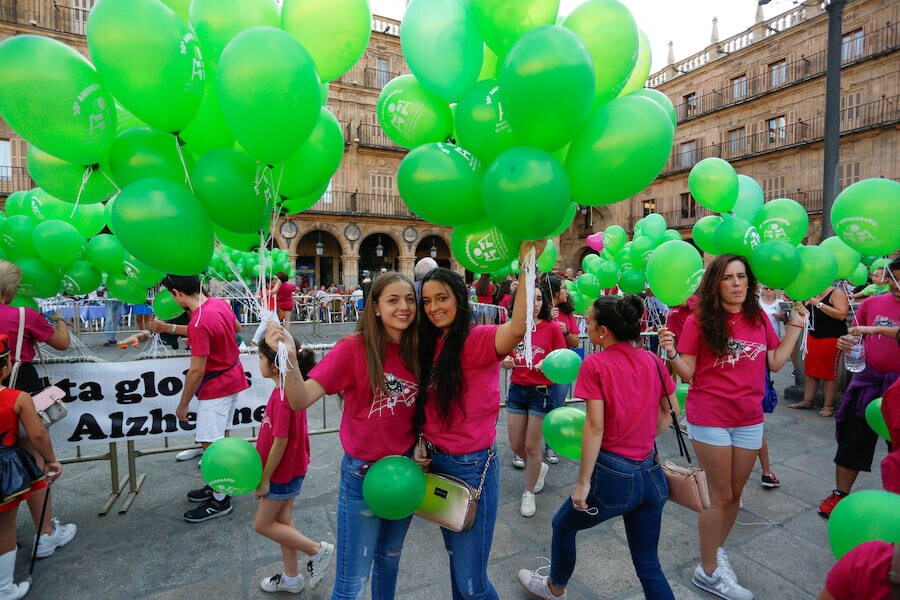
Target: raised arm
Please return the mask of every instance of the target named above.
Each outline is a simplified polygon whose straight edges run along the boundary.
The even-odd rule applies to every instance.
[[[525,337],[527,316],[526,285],[525,268],[520,269],[512,316],[509,320],[498,328],[495,337],[495,348],[498,356],[503,356],[509,353]],[[546,245],[546,241],[542,241],[523,243],[520,252],[519,261],[521,266],[528,251],[531,247],[535,248],[538,257]]]
[[[295,346],[293,341],[287,333],[284,327],[277,322],[269,321],[266,334],[265,341],[271,348],[277,348],[279,341],[285,342],[289,357],[289,363],[285,378],[284,388],[285,396],[293,410],[304,410],[325,395],[325,389],[320,383],[313,379],[304,380],[299,368],[299,363]]]
[[[785,332],[784,336],[775,350],[768,350],[767,355],[769,369],[774,372],[779,371],[790,357],[804,328],[804,323],[808,312],[801,302],[795,302],[791,310],[791,315],[790,320]]]

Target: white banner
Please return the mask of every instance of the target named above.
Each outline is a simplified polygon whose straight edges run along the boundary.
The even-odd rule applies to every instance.
[[[189,364],[189,357],[181,357],[125,362],[47,364],[51,380],[68,394],[64,400],[68,411],[67,417],[49,427],[54,446],[117,442],[191,433],[195,428],[197,398],[190,402],[187,422],[179,422],[175,415]],[[261,422],[267,402],[275,383],[261,376],[258,356],[242,354],[241,361],[250,387],[239,395],[233,422],[234,429],[258,426]]]

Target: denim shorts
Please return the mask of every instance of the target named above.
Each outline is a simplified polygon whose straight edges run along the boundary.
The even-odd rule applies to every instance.
[[[757,450],[761,448],[764,429],[764,423],[748,426],[728,428],[693,425],[689,423],[687,425],[689,438],[702,443],[715,446],[732,446],[749,450]]]
[[[282,483],[270,482],[270,491],[264,498],[271,500],[287,500],[299,497],[304,479],[304,476],[298,476],[286,483]]]
[[[557,385],[539,386],[527,386],[510,383],[506,405],[507,411],[512,414],[525,415],[530,415],[542,418],[554,407],[554,389]]]

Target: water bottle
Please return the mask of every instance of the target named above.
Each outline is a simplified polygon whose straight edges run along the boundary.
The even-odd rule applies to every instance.
[[[865,348],[861,337],[855,337],[856,341],[851,348],[846,351],[844,355],[845,367],[852,373],[857,373],[862,371],[866,368],[865,355]]]

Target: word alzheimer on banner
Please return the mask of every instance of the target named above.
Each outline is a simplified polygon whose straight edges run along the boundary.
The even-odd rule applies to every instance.
[[[126,362],[47,364],[50,377],[67,395],[63,400],[68,410],[66,417],[49,428],[54,445],[72,445],[146,439],[189,432],[195,429],[197,398],[190,402],[187,422],[179,422],[175,414],[180,398],[189,361],[187,357]],[[257,426],[262,422],[266,403],[273,387],[272,382],[260,376],[258,357],[241,355],[241,362],[250,387],[239,394],[233,419],[233,429]]]

